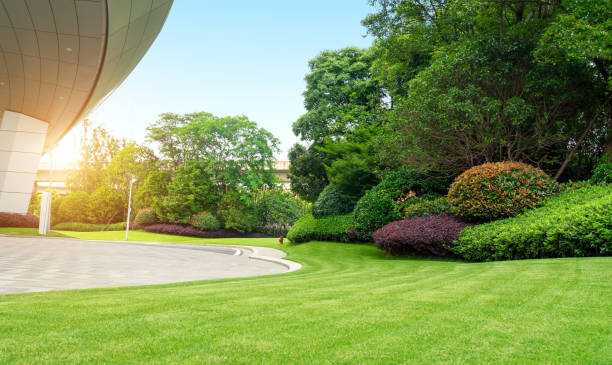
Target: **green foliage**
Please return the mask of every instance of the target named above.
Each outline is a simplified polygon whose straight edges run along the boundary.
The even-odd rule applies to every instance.
[[[325,164],[331,163],[331,157],[327,154],[319,149],[320,144],[314,144],[307,148],[300,144],[296,144],[289,150],[289,156],[290,164],[288,176],[290,181],[291,190],[301,198],[309,202],[314,202],[322,191],[329,183],[325,169]]]
[[[190,220],[190,225],[195,228],[199,229],[203,231],[216,231],[220,229],[220,224],[218,220],[208,212],[200,212],[200,213],[193,215]]]
[[[246,196],[236,191],[228,191],[222,198],[218,205],[217,215],[223,226],[227,229],[231,229],[240,232],[253,232],[257,227],[258,221],[253,202],[250,196]]]
[[[311,215],[306,215],[296,221],[287,234],[287,238],[293,243],[300,243],[317,240],[325,241],[348,242],[354,241],[355,237],[352,231],[353,214],[329,217],[320,219],[316,219]]]
[[[542,200],[560,192],[561,188],[557,183],[542,171],[527,164],[516,162],[502,162],[498,163],[489,163],[474,167],[466,171],[457,177],[451,186],[448,193],[448,199],[453,207],[453,213],[465,219],[475,221],[486,221],[514,216],[539,205]]]
[[[162,211],[163,213],[163,197],[168,196],[168,186],[172,180],[172,172],[165,170],[159,170],[155,169],[150,171],[145,180],[139,185],[134,194],[134,206],[136,211],[145,207],[151,207],[159,216],[163,216]]]
[[[558,197],[549,198],[541,207],[528,211],[516,217],[484,224],[464,230],[451,248],[456,253],[471,261],[510,260],[555,257],[612,256],[612,185],[599,185],[564,192]]]
[[[84,140],[81,149],[81,154],[77,169],[69,173],[66,183],[68,188],[72,191],[84,191],[90,194],[105,183],[105,170],[115,154],[125,145],[125,141],[120,140],[112,136],[106,129],[101,126],[97,126],[93,130],[89,130],[89,121],[83,121],[84,127]]]
[[[138,186],[146,180],[150,172],[158,170],[157,158],[152,150],[147,147],[138,145],[134,143],[130,143],[120,150],[116,152],[105,170],[105,185],[111,187],[126,197],[129,195],[130,181],[136,177],[136,181],[133,185],[134,198],[138,190]],[[135,212],[139,208],[138,204],[135,204]]]
[[[312,210],[312,215],[316,218],[322,218],[326,217],[346,214],[352,211],[355,205],[355,202],[343,195],[341,191],[331,184],[323,190],[313,205]]]
[[[60,223],[53,226],[54,230],[66,231],[85,232],[111,231],[121,231],[126,229],[126,222],[120,222],[112,224],[95,224],[91,223],[71,222],[63,222],[65,223]]]
[[[612,183],[612,161],[609,155],[605,155],[600,161],[593,171],[592,177],[588,181],[593,184],[608,183]]]
[[[450,215],[451,211],[451,205],[446,197],[440,197],[432,200],[415,198],[415,199],[419,200],[411,204],[404,206],[400,211],[405,218],[416,217],[420,217],[433,215],[437,215],[441,216]]]
[[[326,136],[341,136],[351,129],[356,120],[362,120],[367,121],[372,116],[368,114],[377,108],[383,96],[382,90],[376,81],[371,78],[370,73],[373,57],[367,50],[350,47],[343,49],[323,52],[309,62],[310,71],[306,76],[306,90],[304,94],[304,103],[307,113],[300,117],[293,125],[293,132],[302,139],[320,143]]]
[[[56,222],[75,222],[86,223],[90,221],[89,219],[90,195],[83,191],[75,191],[62,198],[57,214],[57,218]]]
[[[436,176],[432,176],[422,172],[406,168],[391,173],[391,174],[379,184],[370,190],[359,200],[355,206],[354,211],[355,220],[354,225],[355,230],[361,239],[368,240],[373,232],[390,222],[402,219],[403,212],[396,208],[397,200],[404,197],[411,192],[416,196],[435,196],[435,194],[444,193],[446,189],[446,179]]]
[[[159,223],[159,219],[157,215],[153,210],[153,209],[149,207],[147,208],[141,208],[138,212],[135,218],[134,222],[139,226],[143,227],[154,224]]]
[[[128,196],[121,193],[104,185],[95,190],[91,195],[87,213],[90,222],[101,224],[108,224],[124,220],[127,209],[127,202]]]
[[[298,198],[293,196],[288,192],[274,189],[276,190],[268,190],[262,193],[255,203],[255,213],[258,220],[257,229],[259,232],[277,236],[280,235],[286,235],[288,231],[294,222],[303,215],[303,207],[304,203]]]

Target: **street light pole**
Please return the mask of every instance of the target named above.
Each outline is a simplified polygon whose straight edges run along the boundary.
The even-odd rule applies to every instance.
[[[128,208],[127,217],[126,234],[125,239],[127,242],[128,238],[129,230],[130,223],[131,207],[132,194],[132,190],[133,182],[134,184],[137,180],[134,176],[130,181],[130,188],[129,193]]]

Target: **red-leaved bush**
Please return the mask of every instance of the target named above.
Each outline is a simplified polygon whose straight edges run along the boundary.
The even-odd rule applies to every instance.
[[[39,218],[33,215],[27,215],[12,213],[8,213],[0,212],[0,227],[7,227],[30,228],[38,228],[39,224]]]
[[[156,224],[142,227],[143,230],[150,232],[186,236],[205,238],[259,238],[272,237],[265,234],[253,232],[247,232],[243,233],[228,229],[222,229],[215,231],[203,231],[190,226],[177,224]]]
[[[470,225],[452,216],[427,216],[425,217],[416,217],[390,223],[379,229],[372,235],[375,243],[379,248],[386,251],[392,255],[399,255],[408,254],[432,256],[440,256],[444,257],[453,255],[450,251],[444,248],[444,244],[451,244],[458,236],[462,229]]]

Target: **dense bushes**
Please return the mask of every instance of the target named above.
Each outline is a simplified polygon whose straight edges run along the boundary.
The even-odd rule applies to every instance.
[[[493,222],[465,229],[454,243],[451,250],[471,261],[484,261],[535,258],[612,255],[612,185],[602,185],[567,191],[557,197],[550,198],[540,207],[513,218]]]
[[[416,217],[428,216],[433,215],[449,215],[451,210],[451,206],[446,197],[440,197],[432,200],[422,199],[410,205],[405,206],[402,211],[405,218]]]
[[[486,221],[514,216],[535,207],[545,198],[557,194],[561,190],[559,185],[541,170],[526,164],[518,162],[500,162],[496,163],[488,163],[471,168],[458,176],[449,189],[448,198],[453,207],[453,213],[465,219],[476,221]]]
[[[154,224],[143,228],[145,231],[157,233],[176,235],[206,238],[259,238],[270,237],[266,235],[259,233],[242,232],[226,229],[221,229],[217,231],[203,231],[187,225],[175,224]]]
[[[407,206],[408,200],[398,202],[398,199],[404,198],[408,194],[412,194],[416,197],[437,197],[437,194],[445,193],[446,187],[446,179],[428,175],[422,172],[404,168],[391,174],[379,184],[367,192],[357,203],[354,210],[354,228],[360,238],[365,240],[369,239],[374,231],[389,223],[403,218],[403,208],[398,210],[397,205]],[[418,201],[416,200],[411,200],[410,203]]]
[[[286,235],[291,226],[296,220],[302,216],[305,209],[304,202],[293,196],[288,192],[273,189],[263,192],[255,204],[255,209],[257,220],[257,231],[272,235]]]
[[[301,243],[313,240],[327,241],[348,242],[355,241],[356,237],[352,232],[352,226],[353,218],[352,214],[317,219],[310,214],[304,216],[294,223],[286,237],[293,243]]]
[[[452,216],[428,216],[426,217],[416,217],[393,222],[377,230],[372,236],[376,245],[380,248],[393,255],[408,254],[412,254],[432,256],[450,256],[451,252],[443,246],[452,243],[457,237],[460,231],[465,228],[467,224]]]
[[[216,231],[220,229],[220,224],[218,220],[208,212],[202,212],[192,216],[190,221],[190,225],[200,230],[205,231]]]
[[[83,191],[76,191],[62,198],[58,211],[57,222],[81,222],[85,223],[90,221],[88,216],[89,210],[89,205],[90,195]]]
[[[321,218],[346,214],[352,211],[355,205],[355,203],[343,195],[341,191],[331,184],[330,184],[322,191],[317,199],[314,203],[312,209],[312,215],[316,218]]]
[[[0,212],[0,227],[6,227],[29,228],[39,228],[39,218],[33,215],[26,215],[14,213],[10,213]]]
[[[609,154],[604,156],[599,164],[594,169],[592,177],[590,178],[589,182],[594,184],[607,183],[612,183],[612,164],[611,157]]]
[[[154,224],[159,223],[159,220],[156,213],[152,210],[154,209],[148,207],[148,208],[141,208],[135,218],[135,223],[142,227],[143,227]]]

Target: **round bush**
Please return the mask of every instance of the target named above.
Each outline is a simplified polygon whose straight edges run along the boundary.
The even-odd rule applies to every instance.
[[[57,214],[57,222],[72,222],[87,223],[89,222],[89,218],[88,214],[90,206],[90,195],[83,191],[75,191],[62,198]]]
[[[220,224],[218,220],[213,216],[209,213],[205,212],[200,213],[192,216],[190,221],[190,225],[195,228],[199,229],[203,231],[216,231],[220,229]]]
[[[258,232],[274,235],[286,235],[291,226],[302,214],[299,204],[298,198],[294,197],[291,193],[280,190],[273,189],[263,192],[255,204],[255,211],[258,222],[257,227]]]
[[[312,207],[312,213],[315,218],[319,218],[342,215],[350,212],[353,210],[355,203],[349,199],[343,196],[341,192],[337,188],[330,184],[322,191]]]
[[[451,251],[445,248],[445,245],[450,245],[458,236],[461,231],[469,225],[455,217],[449,216],[429,216],[425,217],[416,217],[390,223],[376,231],[372,236],[377,247],[384,250],[393,255],[411,254],[433,256],[452,256]]]
[[[392,173],[379,184],[367,192],[357,203],[354,209],[355,220],[354,227],[360,239],[367,240],[371,238],[371,234],[376,230],[393,221],[403,219],[403,208],[418,201],[418,197],[430,199],[438,197],[440,193],[445,194],[448,185],[445,178],[406,168],[404,168]],[[406,201],[400,201],[407,196],[414,196]]]
[[[135,218],[135,222],[138,226],[145,227],[149,225],[151,225],[159,223],[159,220],[157,216],[154,211],[150,208],[141,208]]]
[[[499,162],[495,163],[488,163],[474,167],[464,172],[456,178],[449,190],[448,199],[452,206],[453,213],[468,220],[477,221],[487,221],[515,216],[529,209],[535,208],[544,198],[558,194],[561,190],[560,185],[541,170],[527,164],[519,162]]]

